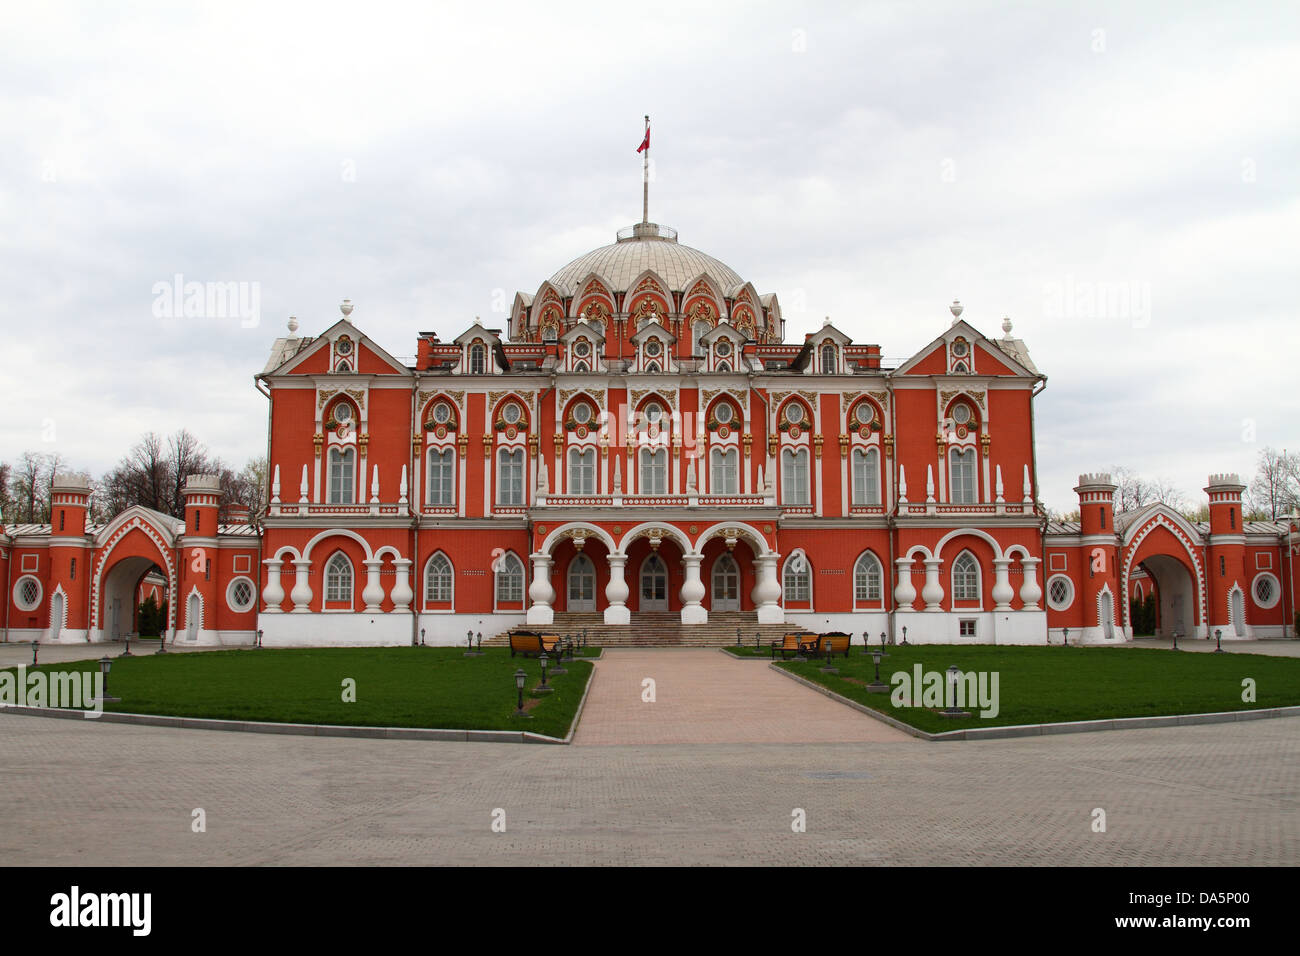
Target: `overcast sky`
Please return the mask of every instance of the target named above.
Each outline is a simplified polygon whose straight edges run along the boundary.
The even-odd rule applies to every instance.
[[[830,316],[843,331],[901,361],[945,330],[953,297],[974,327],[995,337],[1006,314],[1049,383],[1035,404],[1040,478],[1048,505],[1068,511],[1078,474],[1119,464],[1174,480],[1196,504],[1209,472],[1251,473],[1263,445],[1300,450],[1295,354],[1300,272],[1300,7],[1292,3],[680,4],[648,4],[237,5],[6,4],[0,19],[0,308],[5,336],[0,391],[18,414],[0,421],[0,458],[12,461],[25,449],[61,453],[71,466],[100,474],[145,431],[187,427],[233,466],[265,451],[266,403],[252,383],[291,313],[314,335],[338,319],[338,301],[351,297],[358,325],[396,356],[413,355],[417,330],[455,336],[479,316],[503,325],[510,300],[640,217],[642,114],[653,121],[651,215],[781,300],[793,341]],[[249,283],[259,296],[257,317],[159,317],[155,288],[187,281]]]

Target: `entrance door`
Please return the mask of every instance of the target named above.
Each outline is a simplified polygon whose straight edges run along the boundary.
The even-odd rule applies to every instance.
[[[640,579],[640,594],[639,611],[668,611],[668,574],[666,565],[658,555],[652,554],[643,562]]]
[[[567,610],[577,612],[590,612],[596,610],[595,592],[596,578],[594,566],[590,558],[584,555],[579,555],[569,564],[568,581]]]
[[[737,563],[731,555],[722,555],[714,564],[712,578],[711,610],[720,612],[727,611],[738,611],[740,607],[739,599],[740,575]]]
[[[1112,596],[1109,592],[1102,593],[1100,604],[1102,630],[1106,640],[1113,639],[1114,635],[1113,622],[1114,618]]]
[[[186,639],[189,641],[196,641],[198,633],[201,603],[200,598],[198,594],[192,594],[189,599],[187,606],[187,613],[186,617],[187,627]]]
[[[120,598],[116,597],[112,599],[110,611],[110,629],[111,639],[115,641],[120,640],[122,635],[121,628],[122,602]]]
[[[1245,622],[1244,599],[1241,589],[1236,589],[1231,593],[1230,606],[1235,634],[1237,638],[1245,637]]]
[[[64,596],[60,593],[56,593],[53,597],[51,603],[50,636],[50,641],[56,641],[59,639],[64,616]]]

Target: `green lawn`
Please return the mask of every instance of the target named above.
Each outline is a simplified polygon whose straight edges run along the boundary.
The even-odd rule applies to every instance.
[[[530,705],[531,690],[541,681],[537,658],[510,657],[508,649],[486,648],[482,657],[465,657],[461,648],[401,647],[395,648],[253,649],[114,657],[109,679],[109,694],[123,699],[105,710],[135,713],[293,723],[459,729],[522,730],[558,737],[567,733],[593,667],[581,660],[565,664],[568,674],[550,678],[555,692],[540,696]],[[517,699],[513,674],[518,667],[526,671],[525,702],[533,719],[511,718]],[[39,671],[97,670],[95,660],[40,666]],[[343,702],[343,681],[355,680],[355,702]]]
[[[892,674],[911,673],[918,662],[925,671],[945,671],[953,664],[963,671],[998,673],[999,712],[995,717],[981,718],[977,707],[967,707],[972,717],[950,719],[939,716],[937,708],[893,706],[890,693],[869,693],[865,687],[874,677],[874,660],[855,644],[849,658],[835,657],[838,675],[820,673],[823,660],[779,663],[783,668],[929,733],[982,727],[1240,710],[1300,705],[1300,659],[1250,654],[1215,654],[1129,648],[891,645],[880,664],[880,679],[893,690]],[[1256,701],[1244,703],[1242,681],[1249,677],[1255,681]]]

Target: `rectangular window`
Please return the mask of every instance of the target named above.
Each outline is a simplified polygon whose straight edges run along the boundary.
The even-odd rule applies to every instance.
[[[338,450],[331,450],[329,459],[328,504],[354,504],[355,484],[355,453],[354,449]]]
[[[878,454],[875,449],[865,450],[854,450],[852,461],[853,465],[852,485],[853,491],[853,503],[857,505],[876,505],[880,504],[878,464]]]
[[[646,449],[641,451],[641,465],[639,493],[645,495],[661,495],[667,493],[668,450],[664,449],[653,451]]]
[[[523,506],[524,466],[523,450],[519,449],[512,452],[502,448],[498,457],[498,503],[503,506]]]
[[[591,495],[596,493],[596,449],[578,450],[573,448],[569,453],[569,465],[568,488],[570,494],[583,495]]]
[[[976,451],[972,448],[965,451],[953,450],[950,456],[950,502],[957,504],[977,504],[976,459]]]
[[[739,493],[738,450],[725,451],[718,449],[714,449],[711,455],[710,476],[712,494],[733,495]]]
[[[76,557],[70,559],[70,580],[76,580]]]
[[[787,450],[782,454],[782,498],[783,504],[796,506],[810,504],[809,484],[808,453],[807,449],[800,449],[796,451]]]
[[[973,637],[977,636],[976,624],[976,620],[972,619],[961,619],[959,622],[959,634],[963,637]]]
[[[449,506],[455,503],[454,496],[455,482],[454,471],[455,455],[451,449],[431,451],[429,458],[428,493],[428,504],[436,506]]]

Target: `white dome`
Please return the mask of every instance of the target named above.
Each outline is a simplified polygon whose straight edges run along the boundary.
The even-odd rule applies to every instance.
[[[704,274],[719,286],[724,295],[731,295],[745,283],[736,272],[720,261],[694,248],[680,245],[673,230],[651,223],[641,224],[621,232],[615,243],[596,249],[574,260],[556,272],[549,280],[562,295],[572,294],[576,285],[593,272],[615,291],[624,292],[646,270],[652,271],[666,282],[672,291],[685,291],[687,283]]]

